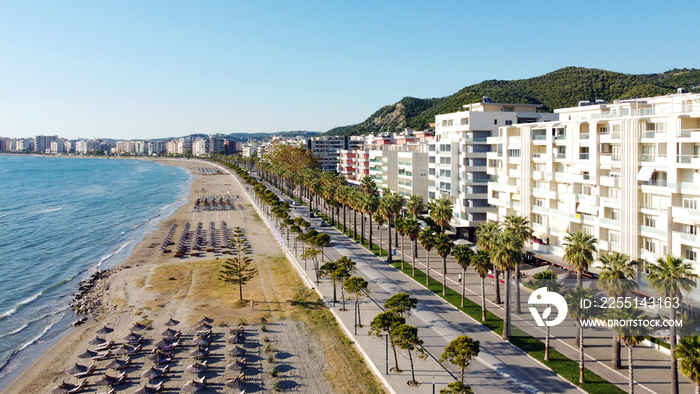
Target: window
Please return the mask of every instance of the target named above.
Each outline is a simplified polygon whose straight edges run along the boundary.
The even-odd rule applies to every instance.
[[[541,198],[535,198],[535,206],[540,207],[544,207],[545,205],[545,200]]]
[[[440,169],[439,176],[442,177],[451,177],[451,170]]]
[[[439,185],[439,189],[442,191],[451,191],[451,184],[448,182],[440,182]]]
[[[541,189],[544,190],[548,190],[548,185],[546,181],[536,181],[535,188]]]
[[[559,140],[567,138],[566,137],[566,129],[564,128],[557,128],[553,129],[553,134],[555,138],[555,139]]]
[[[498,120],[496,119],[494,119],[494,125],[497,125],[498,124]]]
[[[584,160],[588,160],[589,158],[589,147],[585,146],[581,146],[579,150],[579,159]]]
[[[581,194],[587,195],[589,196],[593,195],[593,189],[591,185],[581,185]]]
[[[685,249],[684,254],[685,259],[693,261],[697,261],[697,252],[691,249]]]
[[[451,144],[441,144],[440,147],[440,152],[450,152],[451,150]]]
[[[608,238],[609,242],[619,244],[620,242],[620,233],[615,231],[610,231],[608,235]]]
[[[560,147],[558,147],[557,154],[556,158],[561,159],[565,159],[566,157],[566,147],[562,146]]]
[[[647,238],[643,238],[643,249],[653,253],[656,253],[657,248],[657,244],[656,240],[651,239]]]
[[[429,146],[428,144],[428,150],[434,152],[435,150],[435,146],[434,144],[430,144]]]
[[[651,215],[643,215],[643,220],[644,226],[655,228],[656,226],[656,217]]]
[[[590,180],[590,173],[587,171],[582,171],[582,176],[584,180]]]
[[[434,176],[436,172],[435,169],[436,168],[429,168],[429,175],[430,175]]]
[[[546,226],[546,220],[544,216],[543,215],[535,214],[533,216],[533,222],[540,225]]]
[[[615,161],[620,161],[621,159],[621,150],[620,145],[612,145],[612,150],[611,159]]]
[[[594,236],[593,231],[594,231],[593,227],[589,226],[583,226],[582,229],[582,231],[585,235]]]
[[[451,158],[449,157],[440,157],[440,164],[451,164]]]
[[[435,156],[429,156],[429,163],[433,163],[437,162],[435,160]]]
[[[532,130],[532,140],[546,140],[546,130],[544,129],[536,129]]]
[[[697,210],[698,204],[698,200],[697,200],[693,198],[683,198],[683,208],[689,209],[693,209]]]
[[[520,156],[520,149],[509,149],[508,151],[509,157],[514,158],[519,158]]]
[[[620,197],[620,190],[615,188],[609,188],[608,191],[608,197],[612,199],[619,199]]]
[[[446,120],[442,120],[442,127],[446,127],[453,126],[453,121],[452,119],[448,119]]]
[[[602,135],[609,134],[608,130],[606,126],[600,126],[598,130],[598,133]]]
[[[469,118],[461,118],[460,123],[462,125],[469,125]]]
[[[504,124],[508,126],[513,124],[513,121],[511,120],[506,120],[505,122],[506,123]]]
[[[611,215],[610,219],[611,219],[615,221],[619,221],[620,219],[620,210],[616,209],[612,209],[611,211]]]
[[[686,234],[697,235],[697,226],[695,225],[685,225],[684,227],[684,231]]]

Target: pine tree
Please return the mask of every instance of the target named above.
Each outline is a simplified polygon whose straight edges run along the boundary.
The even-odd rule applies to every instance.
[[[235,257],[225,260],[220,271],[219,280],[231,283],[238,287],[239,293],[239,300],[243,300],[242,293],[243,286],[249,281],[256,276],[257,272],[256,268],[251,268],[252,260],[248,255],[251,251],[247,239],[240,227],[235,227],[230,243],[230,248],[234,251]]]

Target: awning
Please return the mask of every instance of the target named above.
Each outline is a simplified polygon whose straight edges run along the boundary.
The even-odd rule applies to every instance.
[[[539,239],[544,239],[546,236],[546,234],[537,231],[533,231],[531,235]]]
[[[562,233],[564,233],[568,232],[569,226],[569,221],[566,219],[556,218],[552,218],[551,223],[551,227],[555,228],[557,230]]]
[[[650,181],[652,176],[654,172],[654,168],[652,167],[642,167],[639,172],[637,177],[637,181]]]
[[[521,199],[521,195],[518,193],[513,193],[511,197],[511,201],[520,201]]]
[[[577,208],[577,212],[586,214],[591,215],[597,215],[599,208],[591,205],[580,203]]]

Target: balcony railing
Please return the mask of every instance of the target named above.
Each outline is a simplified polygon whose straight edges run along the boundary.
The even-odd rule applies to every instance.
[[[691,163],[693,159],[700,159],[700,156],[698,155],[679,155],[677,159],[677,162],[680,163],[687,164]]]
[[[588,133],[580,133],[579,136],[580,139],[584,140],[588,140],[590,138],[590,134]]]
[[[664,187],[668,186],[668,181],[666,180],[650,180],[648,181],[642,181],[641,184],[645,186],[651,186]]]
[[[532,139],[535,140],[546,140],[546,135],[540,134],[535,134],[537,135],[533,135]]]
[[[555,140],[561,140],[566,139],[566,133],[557,133],[555,136]]]
[[[588,160],[589,158],[589,153],[580,153],[579,155],[579,159],[582,160]]]
[[[557,153],[556,158],[557,159],[566,159],[566,153]]]
[[[700,133],[700,129],[682,129],[678,131],[677,132],[676,136],[680,138],[686,138],[691,137],[693,133],[698,132],[696,133]]]

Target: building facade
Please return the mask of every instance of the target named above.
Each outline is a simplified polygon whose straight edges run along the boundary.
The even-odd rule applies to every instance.
[[[564,238],[569,232],[582,231],[597,238],[599,253],[617,251],[629,255],[632,260],[650,263],[669,253],[693,263],[699,273],[700,238],[697,232],[700,221],[700,94],[677,93],[673,95],[616,101],[612,104],[581,102],[577,107],[558,109],[559,121],[502,126],[488,141],[494,148],[488,155],[487,171],[495,180],[489,184],[488,202],[497,208],[488,214],[488,219],[501,222],[508,215],[513,214],[526,217],[530,221],[536,238],[532,246],[543,253],[561,257],[564,252]]]

